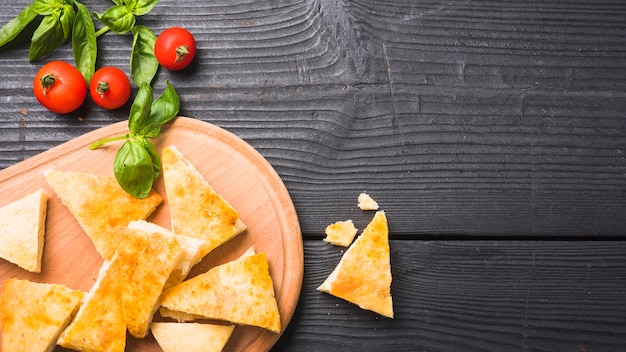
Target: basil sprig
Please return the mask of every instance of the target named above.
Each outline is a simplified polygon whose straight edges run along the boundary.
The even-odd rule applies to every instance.
[[[114,5],[103,13],[93,13],[94,17],[100,21],[104,26],[96,32],[93,18],[87,7],[77,0],[34,0],[31,4],[27,6],[13,19],[0,28],[0,47],[12,42],[29,24],[39,21],[37,27],[32,34],[29,52],[29,61],[34,62],[50,54],[64,43],[71,38],[74,57],[76,66],[83,75],[88,84],[95,71],[97,54],[97,38],[110,30],[119,34],[132,32],[133,38],[133,43],[131,55],[131,76],[138,87],[143,83],[150,83],[156,74],[158,66],[158,62],[154,56],[153,48],[156,38],[151,29],[136,24],[137,17],[147,14],[160,0],[114,0]]]
[[[121,187],[128,193],[137,198],[144,198],[148,196],[152,188],[154,180],[161,174],[161,164],[159,155],[149,138],[155,138],[160,132],[162,126],[176,117],[180,108],[180,98],[174,87],[166,81],[166,88],[157,99],[153,101],[153,89],[148,83],[141,84],[131,107],[128,120],[129,133],[123,135],[100,140],[90,145],[90,149],[94,150],[110,142],[120,140],[125,141],[116,154],[114,161],[114,174]]]

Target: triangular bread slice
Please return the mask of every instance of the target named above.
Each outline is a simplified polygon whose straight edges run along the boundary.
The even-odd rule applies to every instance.
[[[178,311],[171,310],[162,306],[159,308],[159,312],[162,317],[170,318],[174,319],[179,322],[188,322],[204,318],[201,316],[195,315]],[[248,248],[238,259],[244,258],[256,254],[254,246]]]
[[[130,334],[138,338],[142,338],[146,336],[154,314],[158,307],[157,303],[166,283],[177,264],[182,253],[182,249],[177,239],[173,236],[159,232],[153,231],[147,226],[143,228],[117,227],[119,242],[118,255],[122,263],[122,303],[125,321]]]
[[[246,228],[237,211],[223,198],[218,194],[194,166],[174,145],[162,149],[162,165],[164,182],[173,232],[177,234],[201,239],[205,241],[207,245],[203,249],[204,255],[243,232]]]
[[[145,199],[139,199],[131,196],[120,187],[115,177],[75,172],[65,172],[47,169],[44,173],[47,182],[93,242],[96,249],[104,259],[110,259],[114,254],[117,247],[117,241],[111,233],[113,229],[119,226],[127,226],[130,221],[145,219],[151,214],[162,201],[161,196],[153,190]]]
[[[126,333],[127,329],[124,317],[122,303],[122,291],[123,281],[121,277],[123,264],[119,257],[116,253],[110,260],[105,260],[99,272],[98,278],[85,298],[74,319],[59,338],[58,344],[66,348],[80,351],[103,352],[123,352],[126,344]]]
[[[181,351],[190,352],[221,352],[229,339],[234,329],[234,325],[222,325],[210,324],[188,323],[160,322],[156,322],[151,325],[152,334],[164,352],[177,352]]]
[[[356,304],[365,309],[370,310],[387,317],[393,318],[393,307],[390,287],[392,279],[390,261],[390,253],[388,239],[388,226],[385,211],[377,211],[374,217],[362,233],[346,251],[335,269],[318,289],[322,291]]]
[[[269,266],[265,252],[241,258],[215,267],[206,272],[184,282],[165,291],[161,298],[162,306],[173,311],[178,311],[206,318],[225,321],[236,324],[256,326],[278,333],[281,331],[280,315],[274,293],[273,284],[269,271]]]
[[[45,226],[45,222],[47,210],[47,194],[41,189],[20,199],[6,205],[0,208],[0,257],[21,267],[29,271],[38,273],[41,272],[41,262],[44,244]]]
[[[182,282],[187,276],[193,266],[200,262],[202,258],[201,250],[204,246],[204,241],[199,239],[181,235],[176,235],[171,231],[156,224],[142,220],[129,222],[128,227],[132,229],[142,229],[149,232],[156,233],[173,237],[176,239],[181,247],[182,251],[181,255],[168,280],[165,284],[164,289],[174,286]]]
[[[2,351],[21,352],[39,351],[50,352],[56,347],[58,337],[76,312],[85,294],[81,291],[69,289],[65,286],[57,284],[36,283],[31,281],[9,278],[4,283],[0,296],[0,329],[2,336]]]

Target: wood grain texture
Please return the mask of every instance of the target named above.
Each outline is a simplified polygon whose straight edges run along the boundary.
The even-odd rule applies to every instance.
[[[199,60],[184,73],[160,72],[155,82],[157,92],[168,79],[180,90],[184,113],[229,129],[253,145],[275,166],[289,188],[299,213],[311,215],[301,219],[303,231],[314,236],[336,213],[343,217],[358,191],[369,190],[395,214],[395,236],[623,236],[626,180],[624,108],[626,29],[621,19],[626,9],[621,3],[559,2],[424,2],[292,0],[279,2],[193,1],[181,3],[165,0],[139,21],[158,33],[167,26],[186,24],[198,39]],[[0,51],[0,70],[4,76],[0,104],[0,167],[5,167],[96,128],[125,119],[125,111],[106,112],[87,104],[73,115],[60,117],[43,110],[30,95],[30,82],[39,64],[26,64],[26,46]],[[109,34],[100,38],[101,65],[114,64],[128,70],[129,37]],[[0,19],[8,20],[26,2],[22,0],[8,7]],[[68,45],[47,59],[72,59]],[[87,0],[97,10],[106,9],[106,4]]]
[[[274,351],[521,351],[613,351],[626,349],[623,293],[626,210],[626,3],[608,0],[541,1],[261,0],[176,1],[163,0],[139,22],[159,31],[171,25],[190,27],[198,42],[198,58],[189,69],[176,73],[160,71],[155,81],[155,92],[163,89],[166,79],[175,85],[182,98],[182,114],[226,128],[256,148],[280,174],[294,202],[305,242],[305,282],[296,317]],[[364,190],[371,194],[387,212],[392,240],[393,292],[400,316],[389,322],[315,291],[341,255],[321,242],[326,224],[351,218],[362,230],[372,214],[357,210],[357,195]],[[26,63],[27,45],[17,45],[0,52],[0,166],[4,168],[99,127],[126,119],[128,107],[111,113],[87,104],[76,113],[60,117],[46,111],[31,97],[30,82],[39,64]],[[97,65],[114,64],[128,71],[130,37],[107,34],[98,40],[103,54]],[[3,1],[2,24],[17,14],[29,0]],[[47,58],[73,60],[69,45]],[[101,12],[111,4],[97,0],[84,2]]]
[[[361,309],[354,305],[316,290],[340,259],[342,250],[320,241],[305,241],[305,279],[299,307],[290,327],[276,347],[276,351],[361,351],[586,351],[617,351],[626,348],[623,329],[626,324],[626,300],[624,293],[626,246],[622,241],[583,242],[563,241],[390,241],[395,319],[391,320]]]

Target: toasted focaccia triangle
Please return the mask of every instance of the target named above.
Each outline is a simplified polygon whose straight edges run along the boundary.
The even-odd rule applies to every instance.
[[[243,257],[233,261],[220,265],[165,291],[161,298],[162,306],[173,311],[178,311],[210,319],[225,321],[236,324],[248,325],[260,327],[279,334],[281,330],[280,315],[274,293],[273,282],[269,272],[268,260],[265,253],[260,253]]]
[[[234,329],[234,325],[222,325],[210,324],[188,323],[156,322],[151,325],[151,332],[164,352],[177,352],[181,351],[190,352],[220,352],[228,341]]]
[[[180,283],[184,280],[194,265],[200,262],[202,254],[201,251],[204,245],[204,241],[199,239],[180,235],[176,235],[172,232],[156,224],[142,220],[129,222],[128,227],[134,229],[142,229],[148,232],[155,233],[157,232],[161,234],[173,237],[177,240],[182,249],[182,253],[168,280],[163,288],[168,288]]]
[[[91,239],[96,249],[104,259],[111,259],[117,247],[117,239],[111,235],[113,229],[119,226],[127,226],[131,221],[144,219],[148,217],[162,201],[161,196],[153,190],[146,198],[142,199],[135,198],[124,191],[114,177],[75,172],[65,172],[53,170],[46,170],[44,174],[47,181],[62,202],[78,222],[84,231]]]
[[[177,264],[182,253],[182,248],[175,237],[157,231],[153,231],[147,226],[143,228],[118,227],[116,230],[119,241],[118,256],[122,263],[122,303],[125,321],[130,334],[138,338],[142,338],[146,336],[154,314],[158,307],[157,303],[164,286]]]
[[[191,314],[178,311],[171,310],[163,306],[159,308],[159,312],[162,317],[166,317],[174,319],[179,322],[188,322],[193,321],[197,319],[201,319],[204,317]],[[241,255],[239,259],[254,255],[256,252],[254,246],[252,246]]]
[[[122,304],[122,291],[123,281],[121,277],[123,264],[116,253],[110,260],[105,260],[99,272],[98,278],[84,299],[74,319],[59,338],[58,343],[63,347],[79,351],[102,352],[123,352],[126,344],[126,327]]]
[[[170,146],[163,149],[162,154],[162,163],[164,183],[170,212],[172,230],[175,234],[198,238],[206,242],[203,255],[207,254],[211,251],[245,230],[245,226],[238,213],[227,201],[218,194],[188,159],[174,146]]]
[[[67,325],[77,310],[84,296],[84,292],[70,289],[63,285],[39,283],[19,279],[9,278],[4,283],[0,296],[0,329],[2,337],[2,351],[21,352],[39,351],[50,352],[55,348],[59,335]]]
[[[29,271],[39,273],[41,270],[41,262],[44,244],[45,226],[45,221],[47,210],[47,194],[41,189],[20,199],[6,205],[0,208],[0,257],[21,267]]]
[[[388,239],[388,225],[384,211],[377,211],[374,217],[358,238],[346,251],[335,269],[318,289],[322,291],[356,304],[365,309],[370,310],[387,317],[393,318],[393,307],[390,287],[392,279],[390,261],[390,253]]]

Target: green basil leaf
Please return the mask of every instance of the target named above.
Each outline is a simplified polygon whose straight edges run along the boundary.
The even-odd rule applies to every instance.
[[[160,1],[158,0],[135,0],[133,5],[131,9],[134,14],[138,16],[144,15],[151,11],[155,5]]]
[[[151,86],[145,83],[140,85],[130,110],[128,121],[128,125],[132,136],[139,135],[145,126],[145,122],[149,116],[152,102],[153,91]]]
[[[44,16],[53,14],[57,9],[63,5],[63,2],[59,2],[58,0],[34,0],[32,3],[32,7],[35,12],[40,15]]]
[[[76,18],[73,26],[72,35],[72,48],[77,69],[83,74],[88,85],[95,71],[95,68],[97,56],[97,44],[94,25],[87,7],[81,3],[75,2],[78,10]]]
[[[174,87],[166,80],[166,88],[162,94],[157,99],[153,101],[148,119],[145,122],[145,126],[142,130],[141,134],[150,138],[156,137],[160,133],[160,129],[162,125],[167,123],[177,116],[180,108],[180,98]]]
[[[65,4],[62,8],[59,18],[59,20],[62,26],[64,35],[64,40],[66,40],[70,37],[75,20],[76,16],[76,13],[73,6],[69,4]]]
[[[9,43],[17,37],[37,16],[37,12],[33,8],[32,4],[23,9],[17,16],[3,26],[0,30],[0,47],[1,47]]]
[[[144,138],[137,138],[137,142],[142,144],[144,148],[149,154],[151,158],[154,172],[154,180],[160,175],[161,169],[161,163],[159,154],[155,147],[148,139]]]
[[[36,61],[49,54],[61,45],[65,40],[63,26],[59,18],[52,15],[44,17],[32,36],[29,55],[29,61],[32,62]]]
[[[159,64],[154,54],[154,45],[156,41],[156,37],[150,28],[140,25],[138,25],[132,28],[133,40],[130,63],[131,78],[137,86],[139,86],[144,83],[150,84],[152,81],[159,67]]]
[[[102,14],[94,13],[97,19],[116,33],[120,34],[128,32],[135,26],[136,19],[134,15],[127,6],[117,5],[108,9]]]
[[[121,187],[129,194],[137,198],[144,198],[148,196],[152,188],[155,177],[152,159],[150,153],[145,148],[143,144],[132,140],[127,140],[117,152],[114,161],[114,173],[117,180]]]

